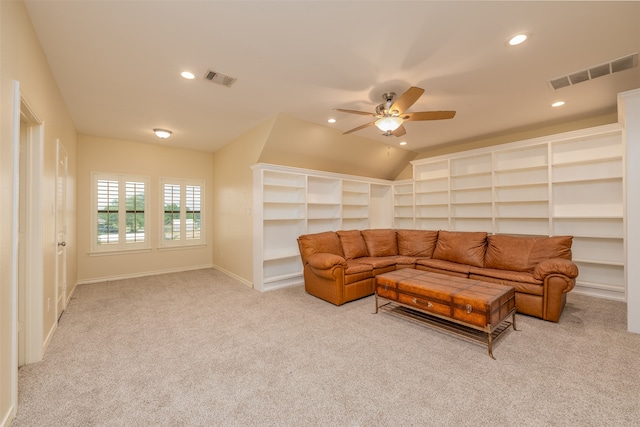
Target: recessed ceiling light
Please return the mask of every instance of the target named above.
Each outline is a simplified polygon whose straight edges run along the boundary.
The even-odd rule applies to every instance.
[[[186,79],[195,79],[195,75],[193,73],[186,71],[185,71],[181,73],[181,76]]]
[[[520,44],[527,40],[528,36],[527,34],[521,33],[516,35],[515,35],[509,39],[508,44],[508,45],[513,46],[519,45]]]
[[[330,118],[326,121],[328,121],[328,123],[336,123],[336,119],[334,118]]]
[[[405,141],[401,141],[403,142],[400,142],[401,147],[402,146],[407,145],[407,142]]]
[[[172,133],[170,130],[156,128],[152,130],[154,131],[154,132],[159,138],[166,139],[170,137]]]
[[[563,101],[557,101],[550,105],[553,107],[559,107],[565,105],[565,102]]]

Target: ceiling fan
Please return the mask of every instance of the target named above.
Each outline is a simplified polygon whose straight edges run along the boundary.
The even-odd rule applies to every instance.
[[[377,106],[375,113],[344,109],[334,109],[338,111],[354,114],[376,117],[377,120],[355,128],[345,132],[342,134],[348,134],[374,125],[384,132],[385,136],[394,136],[399,137],[406,134],[406,130],[403,123],[407,121],[418,121],[452,119],[456,113],[455,111],[437,111],[405,113],[420,97],[424,93],[424,89],[416,87],[411,87],[394,101],[396,94],[393,92],[389,92],[382,95],[384,102]]]

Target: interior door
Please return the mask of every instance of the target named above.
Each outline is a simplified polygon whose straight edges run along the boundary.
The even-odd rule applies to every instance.
[[[58,139],[57,144],[57,161],[56,192],[56,225],[57,245],[56,270],[57,274],[56,278],[57,300],[56,312],[58,317],[62,314],[65,308],[66,300],[66,291],[67,287],[66,280],[66,237],[67,232],[66,215],[67,183],[68,167],[68,154],[63,144]]]

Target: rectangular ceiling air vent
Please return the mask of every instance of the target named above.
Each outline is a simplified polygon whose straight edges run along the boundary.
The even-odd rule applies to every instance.
[[[223,74],[218,72],[208,70],[204,77],[205,79],[217,84],[222,85],[227,87],[231,87],[235,83],[237,79]]]
[[[638,66],[638,53],[636,53],[602,64],[596,65],[587,69],[577,71],[568,75],[555,78],[549,81],[550,86],[555,90],[600,77],[621,71],[627,70]]]

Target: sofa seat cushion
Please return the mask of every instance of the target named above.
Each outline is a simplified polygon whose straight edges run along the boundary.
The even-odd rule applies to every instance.
[[[424,266],[434,270],[439,270],[443,272],[449,272],[456,273],[461,276],[467,276],[469,273],[470,266],[465,264],[461,264],[444,260],[439,259],[427,258],[421,258],[416,261],[416,266]]]
[[[397,263],[397,256],[390,256],[388,257],[363,257],[352,260],[355,263],[359,263],[366,264],[370,266],[375,269],[378,268],[393,266]]]
[[[345,285],[357,282],[366,279],[373,277],[373,267],[368,264],[358,263],[352,260],[347,260],[347,266],[344,277]]]
[[[396,231],[392,229],[370,229],[366,230],[361,230],[361,233],[366,245],[368,254],[371,257],[385,257],[398,255]]]
[[[487,232],[455,232],[440,230],[438,236],[436,247],[433,254],[433,258],[472,266],[483,267],[487,243]]]
[[[347,260],[369,256],[365,242],[360,231],[361,230],[350,230],[346,231],[342,230],[336,232],[341,243],[344,256]]]
[[[544,287],[541,283],[536,284],[529,282],[515,281],[504,278],[494,277],[482,275],[472,273],[468,276],[471,279],[511,286],[515,288],[516,293],[522,293],[532,295],[541,296],[543,295]]]
[[[433,255],[438,237],[438,231],[422,230],[396,230],[397,236],[398,254],[405,256],[425,257],[429,258]]]
[[[341,243],[338,236],[335,232],[329,231],[331,232],[324,232],[299,236],[298,241],[301,254],[303,261],[307,260],[312,255],[318,253],[327,253],[337,255],[344,257]]]
[[[418,259],[421,259],[417,257],[399,255],[395,257],[396,261],[396,265],[415,265]]]
[[[495,269],[472,267],[471,266],[468,273],[479,276],[489,277],[517,282],[529,283],[538,285],[542,285],[544,281],[535,279],[532,273],[528,272],[523,272]]]

